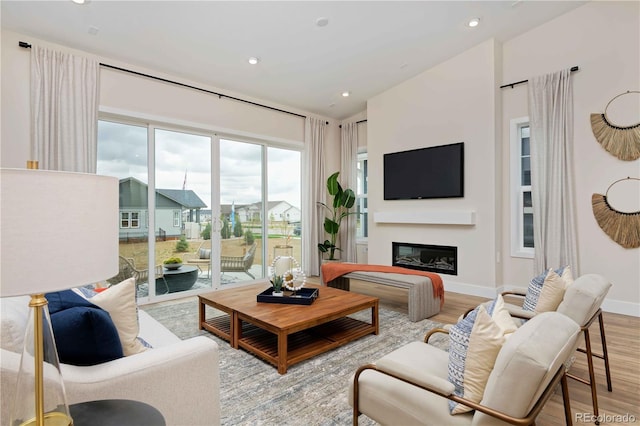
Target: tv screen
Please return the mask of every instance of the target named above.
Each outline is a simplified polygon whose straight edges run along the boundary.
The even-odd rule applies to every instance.
[[[384,200],[420,199],[464,197],[464,142],[453,144],[429,147],[407,151],[385,154],[383,163],[384,177]]]

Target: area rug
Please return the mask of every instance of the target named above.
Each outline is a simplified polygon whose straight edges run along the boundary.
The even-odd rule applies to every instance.
[[[380,334],[367,336],[341,347],[289,367],[285,375],[278,374],[276,368],[243,350],[234,349],[225,341],[205,331],[198,330],[198,307],[197,296],[179,300],[140,307],[182,339],[204,334],[219,344],[220,373],[221,425],[349,425],[352,420],[352,412],[347,399],[348,379],[360,365],[372,362],[404,344],[417,340],[421,341],[428,330],[442,325],[429,320],[410,322],[406,314],[383,307],[379,310]],[[438,333],[430,342],[446,350],[448,345],[448,336]],[[370,320],[370,311],[353,315],[359,319]],[[364,425],[376,424],[362,415],[360,423]],[[216,312],[207,307],[207,316],[215,316]]]

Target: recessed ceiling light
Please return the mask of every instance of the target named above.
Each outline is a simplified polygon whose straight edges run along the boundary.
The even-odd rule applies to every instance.
[[[342,96],[344,97],[348,97],[350,96],[350,92],[348,91],[344,91],[343,93],[342,91]]]
[[[324,27],[328,25],[329,21],[329,19],[325,17],[321,17],[316,20],[316,25],[320,27]]]
[[[255,57],[250,57],[248,60],[249,63],[253,65],[254,65],[258,64],[259,60],[259,58]]]
[[[85,4],[86,2],[86,0],[73,0],[71,1],[77,4]]]
[[[473,18],[468,21],[467,26],[473,28],[478,26],[480,22],[480,19],[478,18]]]

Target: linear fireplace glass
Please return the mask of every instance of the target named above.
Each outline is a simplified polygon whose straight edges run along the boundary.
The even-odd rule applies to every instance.
[[[413,269],[439,273],[453,275],[457,275],[457,247],[452,246],[432,245],[392,242],[392,265]]]

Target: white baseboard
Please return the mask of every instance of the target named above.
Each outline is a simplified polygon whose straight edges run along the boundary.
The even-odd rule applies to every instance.
[[[636,317],[640,317],[640,304],[617,300],[605,299],[602,305],[602,310],[605,312],[609,312],[619,314],[632,316]]]
[[[490,299],[494,298],[499,294],[505,291],[516,290],[520,290],[526,293],[526,287],[504,286],[493,288],[485,287],[472,284],[448,281],[443,279],[445,290],[447,291],[469,295],[483,297]],[[636,317],[640,317],[640,304],[606,298],[602,305],[602,311],[607,312]]]
[[[494,288],[485,287],[472,284],[457,282],[448,281],[446,278],[443,278],[443,283],[446,291],[451,292],[458,293],[475,296],[484,297],[488,299],[494,299],[498,293],[496,289]]]

